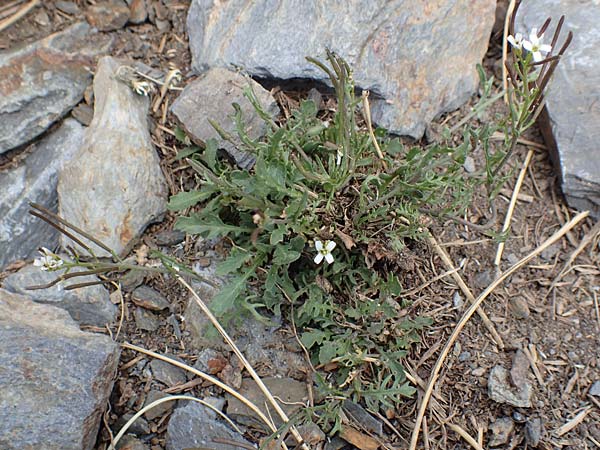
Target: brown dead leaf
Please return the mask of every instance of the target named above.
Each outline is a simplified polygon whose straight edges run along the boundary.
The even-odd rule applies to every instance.
[[[355,446],[361,450],[376,450],[379,448],[379,444],[376,440],[369,436],[364,434],[353,428],[348,426],[344,426],[340,433],[340,437],[349,443]]]
[[[351,250],[356,244],[350,236],[339,230],[335,230],[335,233],[343,243],[346,248],[346,249]]]

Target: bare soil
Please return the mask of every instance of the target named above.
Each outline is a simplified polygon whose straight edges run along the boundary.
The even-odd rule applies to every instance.
[[[486,448],[493,433],[487,428],[498,419],[508,416],[516,425],[501,448],[532,448],[532,439],[525,434],[536,418],[541,422],[539,449],[583,449],[600,448],[600,400],[587,394],[592,383],[600,381],[599,248],[598,227],[589,219],[501,284],[485,301],[482,307],[505,345],[501,347],[477,314],[468,322],[444,364],[428,409],[418,449],[459,449],[472,447],[456,431],[456,425]],[[381,448],[407,448],[425,384],[439,355],[468,303],[446,266],[430,247],[409,256],[414,270],[401,275],[406,292],[403,299],[410,304],[408,313],[430,316],[435,323],[423,332],[421,344],[416,345],[405,363],[411,376],[421,382],[417,396],[394,411],[388,411]],[[520,145],[512,163],[519,169],[529,148],[535,149],[513,217],[500,270],[504,270],[532,251],[577,213],[566,206],[561,198],[557,178],[540,134],[533,128],[526,137],[537,145]],[[189,2],[161,1],[171,25],[170,30],[161,32],[153,22],[129,26],[111,33],[117,38],[113,56],[135,59],[165,71],[171,66],[178,67],[190,82],[190,57],[184,24]],[[459,273],[476,298],[495,277],[494,260],[499,242],[463,225],[449,222],[431,228],[437,241],[448,253]],[[109,410],[105,415],[96,449],[105,450],[113,427],[119,416],[139,410],[152,387],[165,388],[134,368],[140,356],[126,349],[122,355]],[[160,109],[151,116],[153,136],[172,195],[193,183],[191,169],[174,158],[180,146],[171,134],[177,125],[167,108],[177,94],[170,92]],[[533,388],[532,408],[518,408],[490,400],[488,393],[489,370],[498,365],[511,369],[516,351],[524,351],[529,361],[527,377]],[[198,353],[187,340],[184,322],[181,340],[166,321],[157,332],[149,333],[137,329],[132,313],[134,306],[126,293],[123,323],[117,338],[152,350],[174,354],[186,362],[193,363]],[[6,49],[44,37],[84,18],[63,13],[51,2],[45,2],[0,35],[0,49]],[[176,283],[157,277],[144,280],[164,294],[173,305],[176,317],[183,313],[188,296]],[[157,232],[171,229],[175,218],[169,214],[162,223],[151,226],[133,251],[142,261],[150,248],[155,248]],[[164,435],[169,419],[169,413],[150,421],[150,432],[145,441],[152,450],[164,449]],[[501,36],[495,32],[484,64],[488,72],[498,74]],[[207,256],[196,250],[194,238],[189,236],[176,254],[190,262],[206,262]],[[518,169],[497,201],[499,229],[506,213]],[[306,92],[283,90],[277,96],[284,111]],[[440,119],[432,128],[457,122],[475,102]],[[486,221],[488,205],[474,204],[467,219],[473,222]],[[199,396],[214,388],[199,384],[180,388],[179,391]],[[505,106],[500,102],[488,114],[500,113]],[[561,427],[577,417],[572,429],[566,432]],[[474,153],[475,163],[481,163],[482,153]],[[161,0],[147,1],[150,9]],[[117,325],[109,331],[117,337]],[[78,0],[83,11],[88,3]]]

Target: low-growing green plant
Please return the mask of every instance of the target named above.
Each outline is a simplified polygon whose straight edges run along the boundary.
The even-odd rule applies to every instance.
[[[179,193],[170,199],[170,208],[176,212],[199,204],[188,216],[178,217],[176,228],[208,238],[224,237],[229,244],[229,255],[217,268],[217,274],[230,276],[228,283],[211,302],[212,309],[221,316],[244,309],[260,318],[266,310],[277,315],[286,314],[299,327],[301,341],[314,357],[314,363],[336,367],[334,385],[346,396],[364,400],[370,407],[391,406],[415,391],[406,381],[401,361],[411,344],[419,340],[419,331],[430,322],[427,318],[406,316],[398,313],[404,306],[396,300],[402,290],[401,251],[409,242],[427,234],[429,215],[461,214],[468,205],[475,189],[487,182],[485,171],[468,177],[462,166],[474,143],[487,139],[490,133],[467,131],[462,144],[453,146],[443,144],[407,147],[380,128],[370,135],[367,127],[359,126],[358,108],[362,100],[356,99],[351,70],[341,58],[330,52],[327,57],[330,66],[310,59],[330,76],[338,107],[330,121],[323,120],[313,102],[306,99],[284,124],[275,123],[262,108],[249,86],[244,93],[268,126],[266,138],[252,140],[246,132],[239,106],[234,104],[237,139],[231,137],[215,124],[222,136],[254,155],[256,161],[253,170],[239,169],[218,156],[217,143],[211,139],[204,149],[184,150],[189,162],[199,176],[199,189]]]

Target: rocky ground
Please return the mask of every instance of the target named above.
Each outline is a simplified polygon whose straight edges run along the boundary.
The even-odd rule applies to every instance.
[[[293,52],[319,53],[318,42],[309,38],[318,30],[328,30],[332,24],[308,9],[302,13],[312,27],[286,28],[295,11],[271,12],[280,34],[256,36],[252,42],[234,24],[237,11],[253,18],[253,9],[239,1],[205,16],[209,1],[192,1],[195,21],[186,29],[189,2],[158,0],[128,2],[40,1],[0,35],[0,256],[0,448],[107,449],[111,440],[134,413],[158,398],[186,393],[205,400],[235,422],[238,432],[207,407],[194,402],[168,401],[142,414],[118,447],[131,450],[252,448],[266,439],[252,412],[224,391],[182,369],[132,348],[136,346],[163,354],[212,375],[262,404],[262,396],[229,348],[205,330],[206,319],[186,291],[169,275],[128,276],[119,287],[94,285],[67,292],[62,284],[32,292],[24,287],[52,282],[53,275],[30,265],[38,246],[78,245],[28,213],[31,200],[59,213],[127,256],[129,263],[152,266],[151,250],[157,249],[187,262],[212,283],[195,282],[194,287],[204,299],[212,296],[221,280],[214,274],[214,263],[224,255],[221,245],[172,230],[175,216],[165,208],[169,196],[196,185],[191,167],[175,157],[184,146],[175,136],[178,126],[200,141],[213,136],[201,117],[226,118],[227,106],[240,100],[245,79],[220,67],[228,62],[246,68],[266,88],[255,88],[276,119],[282,121],[299,100],[311,94],[325,109],[336,107],[321,83],[289,84],[279,79],[314,77],[309,68],[282,61],[277,43],[290,39],[301,44]],[[422,424],[418,448],[600,448],[600,383],[599,228],[590,217],[497,287],[482,305],[487,321],[476,315],[467,324],[445,360]],[[558,96],[548,98],[549,127],[543,140],[539,128],[530,129],[514,160],[519,169],[529,149],[533,150],[513,216],[510,233],[499,267],[494,265],[498,242],[454,221],[433,226],[432,232],[475,298],[492,283],[498,271],[506,270],[532,251],[577,213],[564,202],[561,187],[572,205],[598,210],[598,149],[573,164],[566,162],[565,147],[593,148],[595,103],[600,84],[588,76],[582,118],[569,125],[560,106],[577,102],[580,85],[569,71],[557,73]],[[482,56],[494,19],[495,2],[482,2],[468,20],[460,14],[448,14],[442,27],[424,37],[414,33],[398,38],[383,26],[359,65],[356,46],[379,17],[366,14],[356,38],[352,24],[340,24],[329,40],[356,63],[356,78],[370,88],[377,85],[380,98],[373,105],[374,118],[393,131],[418,138],[424,146],[443,126],[455,124],[473,107],[475,96],[455,112],[475,88],[476,79],[464,70]],[[451,268],[431,246],[417,245],[405,254],[407,271],[402,277],[407,315],[422,315],[434,319],[404,363],[419,394],[395,410],[369,412],[353,402],[345,406],[347,433],[332,438],[309,426],[300,430],[312,448],[408,448],[421,400],[436,360],[470,301]],[[248,319],[231,331],[242,352],[289,414],[316,402],[310,366],[288,322],[271,327]],[[488,72],[500,76],[501,24],[497,22],[483,63]],[[469,41],[474,34],[487,40],[470,45],[449,69],[436,63],[441,53],[455,51],[452,43]],[[0,27],[29,2],[15,1],[0,5]],[[506,215],[517,172],[498,198],[499,217]],[[145,76],[161,82],[148,98],[132,90]],[[406,18],[420,15],[409,8],[401,19],[382,7],[379,15],[391,14],[390,26],[413,26]],[[535,12],[554,13],[536,4],[519,23],[527,28],[539,22]],[[422,62],[401,68],[381,64],[378,56]],[[487,215],[485,205],[474,204],[467,219],[475,223]],[[570,13],[574,20],[591,20],[584,4]],[[160,91],[178,69],[183,77],[174,89]],[[248,157],[229,148],[232,159],[241,166],[252,164]],[[257,15],[254,27],[265,29],[271,22]],[[476,150],[470,163],[480,165],[485,155]],[[402,83],[411,80],[410,97],[403,97]],[[506,4],[499,1],[496,14],[503,21]],[[331,10],[332,17],[347,17],[348,10]],[[427,51],[426,39],[444,43]],[[500,101],[486,115],[504,111]],[[134,67],[141,75],[134,75],[122,66]],[[400,110],[407,111],[404,123],[398,119]],[[554,153],[549,135],[560,145]],[[92,273],[81,283],[99,280]],[[571,59],[566,68],[580,63]]]

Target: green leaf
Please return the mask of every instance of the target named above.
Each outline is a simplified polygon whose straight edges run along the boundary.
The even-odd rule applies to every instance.
[[[273,231],[271,234],[270,239],[270,244],[273,245],[277,244],[281,242],[282,242],[287,230],[285,226],[280,226],[278,225]]]
[[[218,275],[225,275],[236,271],[242,267],[253,255],[249,252],[243,251],[236,247],[232,249],[228,258],[219,264],[217,266],[215,273]]]
[[[216,316],[221,316],[225,313],[233,308],[237,300],[246,287],[247,281],[250,275],[247,274],[234,277],[231,282],[224,286],[216,296],[210,301],[210,308]]]
[[[175,158],[176,161],[187,157],[200,151],[200,148],[196,146],[189,146],[184,148],[178,152]]]
[[[313,330],[302,333],[301,340],[305,347],[308,349],[312,348],[316,344],[322,344],[322,342],[330,337],[330,333],[320,330]]]
[[[181,217],[177,219],[176,228],[182,231],[193,234],[201,234],[208,239],[225,236],[231,233],[235,235],[242,233],[248,233],[252,232],[252,228],[247,228],[226,224],[217,216],[213,216],[208,218],[197,215],[193,215],[189,217]]]
[[[295,261],[300,258],[301,254],[300,252],[293,250],[287,245],[281,245],[277,246],[273,256],[273,265],[287,265]]]
[[[206,163],[208,167],[214,171],[216,166],[217,158],[218,142],[214,139],[210,139],[206,142],[206,146],[200,158]]]
[[[175,135],[175,137],[178,141],[187,145],[191,144],[190,143],[190,140],[183,129],[180,127],[176,127],[174,131]]]
[[[204,201],[208,199],[214,194],[213,190],[208,189],[202,191],[194,190],[186,192],[181,192],[171,197],[169,201],[168,206],[169,210],[175,211],[179,211],[185,209],[198,203]]]

